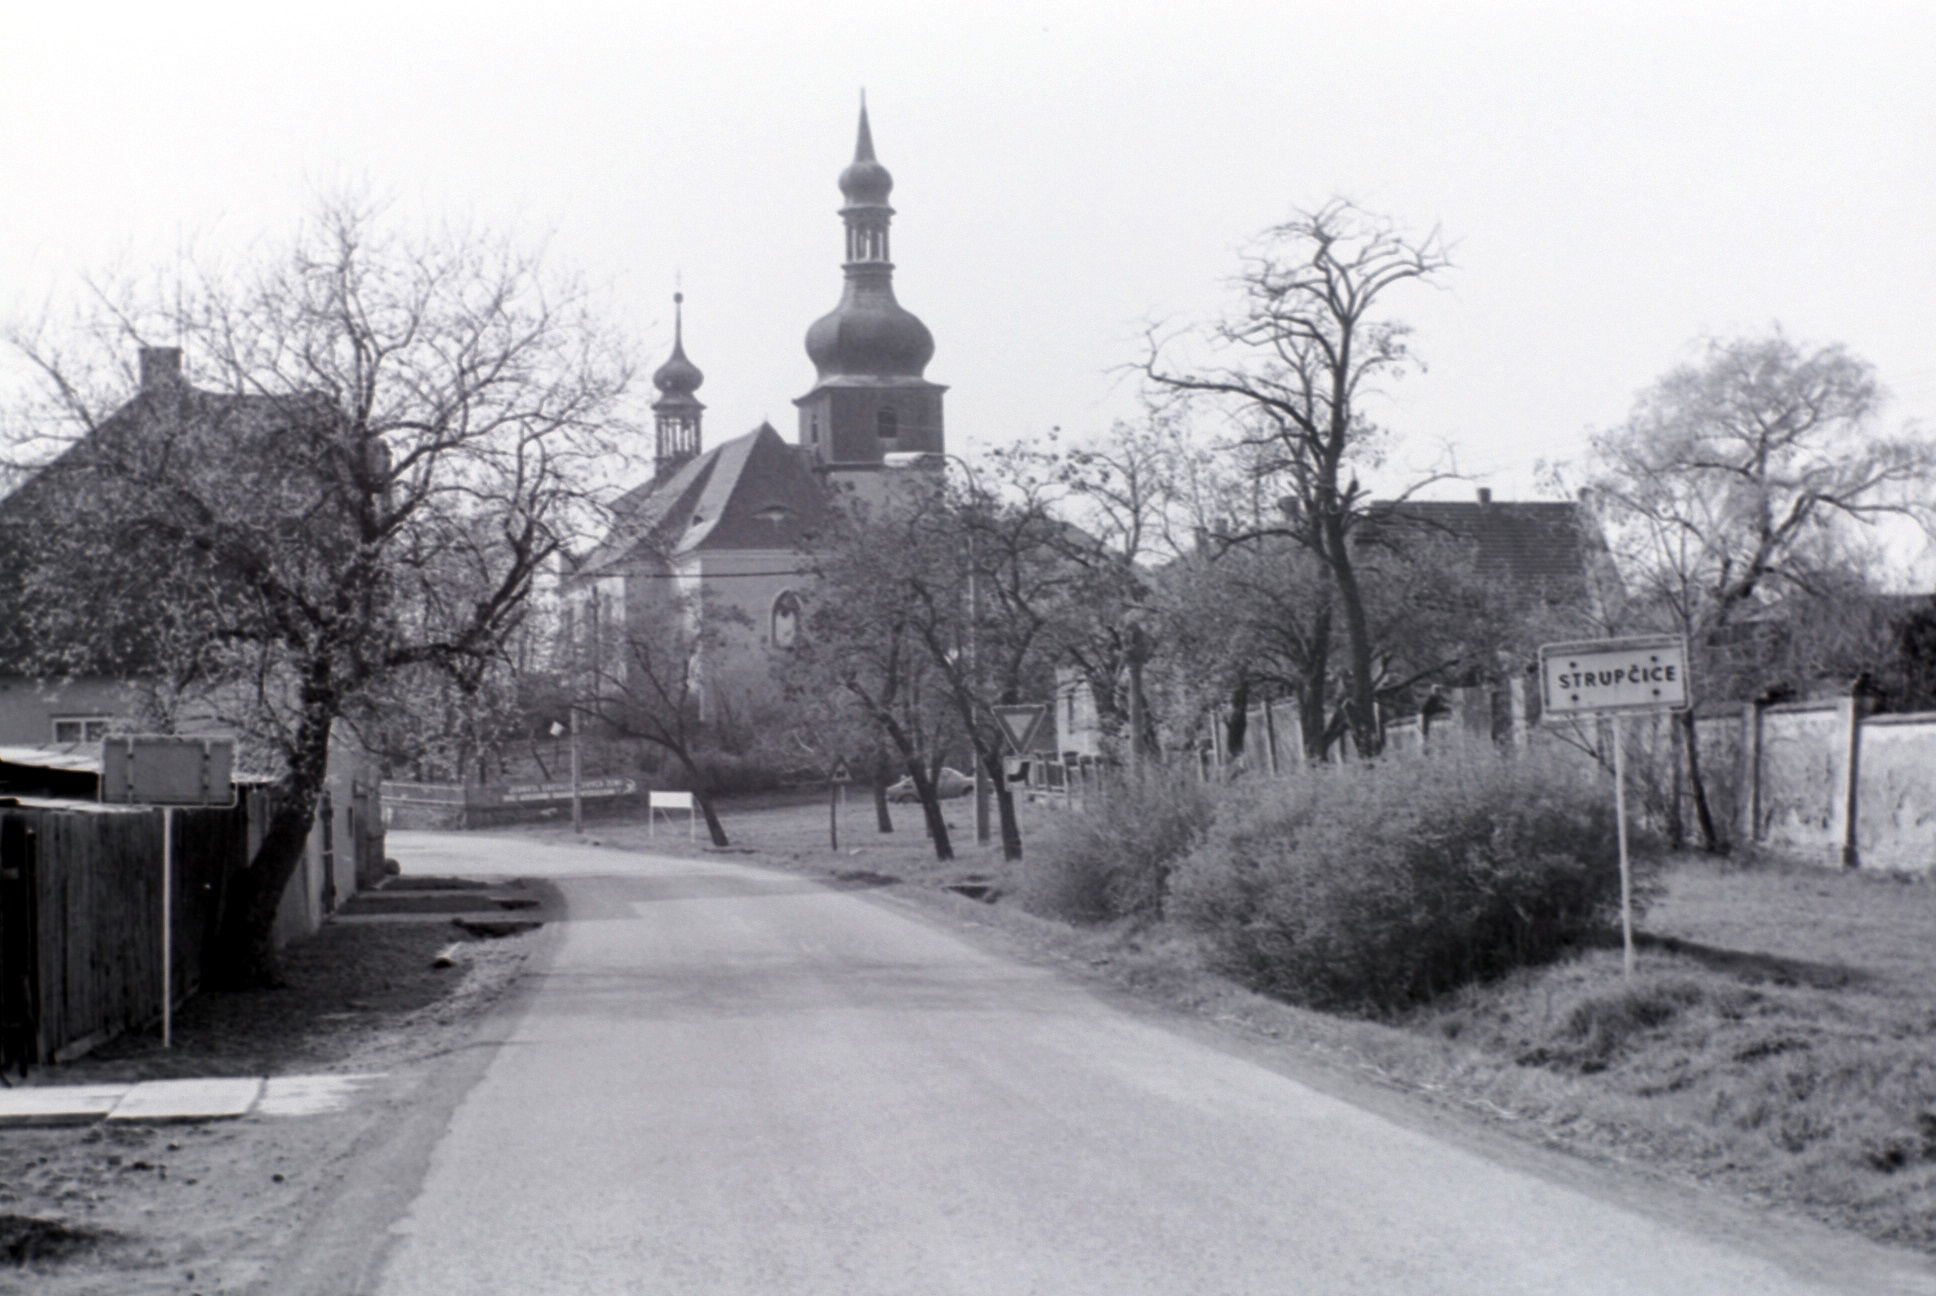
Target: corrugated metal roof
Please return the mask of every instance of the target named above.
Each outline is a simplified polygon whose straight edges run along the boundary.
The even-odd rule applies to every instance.
[[[100,775],[102,769],[101,750],[98,742],[91,744],[0,746],[0,763],[40,768],[84,772]]]

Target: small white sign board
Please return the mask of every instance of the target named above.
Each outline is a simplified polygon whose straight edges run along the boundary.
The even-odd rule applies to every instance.
[[[1548,644],[1539,650],[1542,714],[1557,719],[1603,714],[1685,709],[1689,705],[1687,641],[1677,636],[1656,636],[1622,639]]]
[[[694,794],[689,791],[655,791],[648,791],[648,836],[653,835],[654,827],[660,814],[665,814],[670,823],[672,812],[682,810],[688,813],[689,839],[696,839],[697,808]]]
[[[109,737],[103,741],[100,799],[104,802],[173,806],[234,806],[234,739],[153,735]]]

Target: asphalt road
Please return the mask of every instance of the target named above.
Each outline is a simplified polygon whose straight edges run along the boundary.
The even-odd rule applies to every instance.
[[[1051,971],[999,957],[883,898],[724,862],[663,859],[502,839],[394,833],[390,846],[409,872],[500,872],[557,877],[570,906],[554,962],[435,1140],[413,1199],[395,1223],[372,1288],[389,1296],[612,1293],[1046,1294],[1223,1293],[1758,1293],[1936,1290],[1926,1269],[1841,1240],[1810,1250],[1785,1229],[1718,1228],[1709,1216],[1637,1204],[1633,1180],[1541,1166],[1541,1158],[1442,1131],[1330,1095],[1160,1016],[1114,1005]]]

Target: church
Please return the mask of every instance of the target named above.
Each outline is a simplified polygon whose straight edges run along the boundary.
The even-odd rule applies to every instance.
[[[740,653],[785,645],[797,634],[802,614],[803,552],[843,499],[882,499],[889,456],[941,466],[944,451],[943,386],[924,377],[935,346],[928,328],[895,300],[890,238],[892,176],[877,159],[864,103],[853,160],[839,175],[845,236],[842,296],[834,309],[808,327],[804,346],[817,374],[811,389],[797,398],[798,436],[790,445],[769,423],[709,449],[704,444],[702,372],[684,350],[682,296],[675,294],[675,335],[671,357],[654,373],[654,476],[619,499],[606,538],[579,562],[566,585],[572,621],[608,626],[633,624],[644,609],[678,599],[691,617],[711,616],[732,628],[722,636]]]

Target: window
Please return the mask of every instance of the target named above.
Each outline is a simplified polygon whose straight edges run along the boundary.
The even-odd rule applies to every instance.
[[[878,436],[883,440],[896,438],[898,434],[898,414],[893,408],[882,408],[877,413],[877,428]]]
[[[54,744],[69,745],[98,742],[108,736],[113,722],[111,717],[101,716],[82,716],[78,717],[54,717],[52,722]]]
[[[800,600],[792,590],[782,592],[776,599],[771,614],[771,642],[779,647],[789,647],[798,639],[801,610]]]

